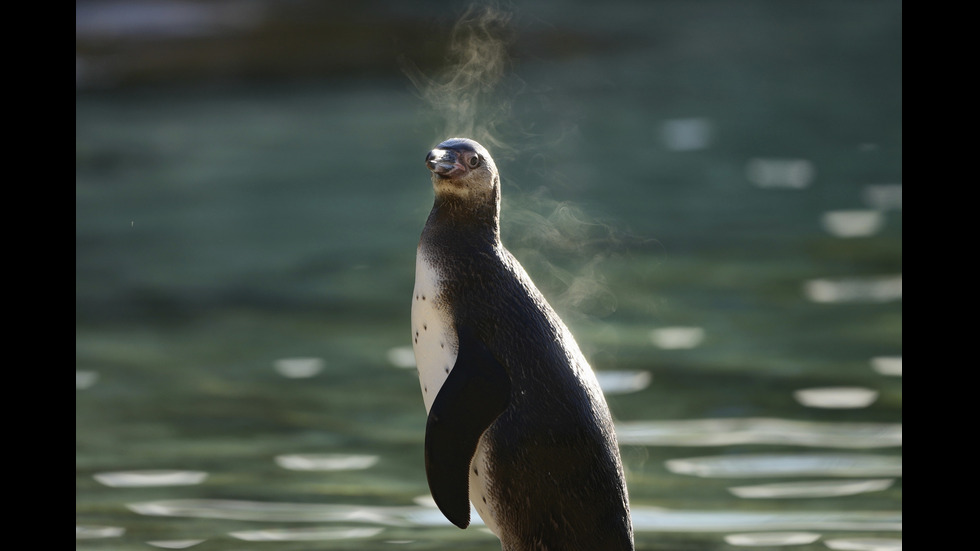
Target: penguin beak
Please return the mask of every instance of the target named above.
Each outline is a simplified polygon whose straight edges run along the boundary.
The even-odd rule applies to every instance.
[[[466,172],[466,167],[460,162],[459,153],[450,149],[434,149],[427,154],[426,159],[426,165],[429,170],[441,178],[450,178]]]

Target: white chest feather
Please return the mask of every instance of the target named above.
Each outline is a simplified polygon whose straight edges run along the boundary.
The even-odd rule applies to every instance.
[[[412,306],[412,333],[413,345],[425,407],[427,413],[455,364],[458,353],[458,339],[445,304],[440,300],[441,278],[439,273],[427,259],[424,251],[420,249],[417,256],[415,285]],[[491,532],[498,533],[490,490],[489,467],[487,463],[487,446],[485,440],[481,439],[470,466],[469,483],[469,496],[478,513]]]
[[[436,396],[446,380],[455,363],[458,350],[458,340],[445,304],[439,300],[441,287],[439,273],[426,258],[424,251],[420,249],[417,256],[415,285],[411,312],[413,345],[426,412],[430,410]]]
[[[469,498],[484,523],[490,531],[499,537],[500,534],[496,520],[495,505],[491,490],[492,483],[488,461],[489,447],[485,438],[481,438],[476,451],[471,461],[468,484],[469,488]]]

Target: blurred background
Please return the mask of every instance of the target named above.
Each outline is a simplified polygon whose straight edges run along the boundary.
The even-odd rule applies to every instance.
[[[189,0],[77,1],[76,19],[76,548],[242,550],[359,549],[500,549],[479,522],[462,532],[448,523],[429,500],[422,459],[425,414],[411,350],[409,315],[417,240],[433,198],[424,156],[436,143],[459,133],[477,138],[493,152],[503,179],[502,237],[567,323],[597,372],[616,420],[632,503],[637,549],[725,549],[781,546],[802,549],[894,550],[902,547],[902,3],[894,1],[533,1],[476,8],[436,1]]]

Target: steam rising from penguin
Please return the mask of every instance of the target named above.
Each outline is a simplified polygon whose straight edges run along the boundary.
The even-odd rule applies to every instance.
[[[513,255],[500,241],[500,177],[490,153],[480,143],[463,137],[445,140],[426,155],[435,197],[418,246],[411,316],[413,344],[426,411],[425,468],[432,496],[445,517],[462,529],[470,523],[470,502],[507,551],[538,549],[632,550],[634,545],[627,490],[611,415],[595,376],[572,335]]]

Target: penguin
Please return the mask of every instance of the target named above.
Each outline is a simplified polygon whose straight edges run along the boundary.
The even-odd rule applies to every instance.
[[[433,499],[446,518],[460,529],[469,526],[471,502],[488,528],[500,539],[503,551],[548,550],[634,550],[628,495],[621,459],[610,411],[594,373],[570,332],[514,256],[501,243],[499,226],[501,186],[497,168],[487,149],[472,139],[451,137],[425,155],[435,197],[418,244],[414,293],[411,312],[412,340],[427,417],[424,444],[425,473]]]

